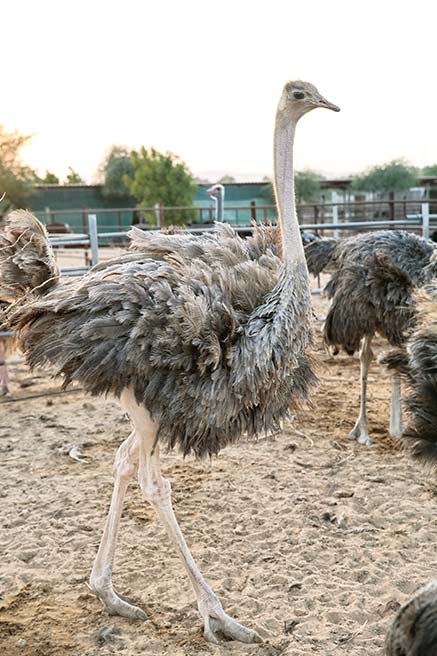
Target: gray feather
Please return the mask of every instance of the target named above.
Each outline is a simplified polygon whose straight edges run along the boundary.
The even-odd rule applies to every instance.
[[[131,233],[133,254],[98,266],[78,281],[57,284],[44,295],[18,305],[10,318],[11,325],[20,332],[21,345],[31,366],[52,364],[66,385],[77,380],[92,394],[120,394],[128,385],[133,388],[138,403],[143,404],[159,423],[158,438],[171,448],[177,446],[186,454],[192,451],[199,456],[214,454],[244,433],[250,436],[277,429],[281,422],[305,400],[315,379],[309,353],[312,338],[310,302],[305,267],[286,268],[278,257],[275,230],[267,228],[255,229],[253,237],[243,241],[229,225],[218,224],[214,233],[197,237],[179,230],[172,234],[143,232],[135,229]]]

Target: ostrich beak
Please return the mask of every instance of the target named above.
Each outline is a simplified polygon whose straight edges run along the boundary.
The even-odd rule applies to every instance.
[[[332,111],[339,112],[340,108],[336,105],[330,102],[322,96],[321,95],[317,98],[316,102],[316,106],[332,110]]]

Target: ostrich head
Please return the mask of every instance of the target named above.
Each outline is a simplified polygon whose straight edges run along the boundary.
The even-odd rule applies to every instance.
[[[215,184],[208,189],[207,188],[207,192],[211,197],[216,198],[220,197],[218,196],[223,196],[224,190],[224,189],[223,185],[219,184]]]
[[[334,104],[328,101],[320,94],[315,86],[307,82],[299,81],[290,81],[285,84],[278,108],[278,119],[288,122],[291,120],[295,123],[305,114],[313,109],[320,107],[332,110],[337,112],[341,109]]]

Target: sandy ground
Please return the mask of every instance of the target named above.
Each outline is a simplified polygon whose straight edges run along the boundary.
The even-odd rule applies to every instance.
[[[145,623],[109,616],[86,586],[112,491],[112,462],[117,446],[129,434],[129,425],[115,401],[89,398],[79,391],[0,404],[0,494],[1,498],[0,569],[0,653],[9,656],[105,656],[110,654],[179,656],[241,654],[276,656],[342,655],[367,656],[381,653],[384,636],[397,608],[422,584],[435,575],[436,541],[434,485],[423,471],[400,452],[387,435],[390,381],[375,363],[371,368],[369,414],[374,446],[368,449],[345,439],[358,413],[358,361],[344,356],[328,357],[320,347],[320,384],[311,406],[277,436],[228,448],[212,462],[200,462],[171,453],[163,457],[163,473],[172,481],[176,513],[197,561],[229,613],[261,634],[265,644],[249,646],[238,643],[208,644],[204,640],[189,584],[173,546],[134,483],[128,490],[113,578],[119,591],[137,598],[149,617]],[[13,396],[22,397],[57,387],[46,375],[30,373],[20,362],[11,367]],[[67,453],[76,444],[88,458],[87,464],[74,461]],[[324,303],[316,298],[317,313],[324,313]]]

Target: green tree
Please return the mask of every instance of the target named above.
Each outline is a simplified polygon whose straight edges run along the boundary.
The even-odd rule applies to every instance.
[[[53,173],[47,170],[46,171],[45,176],[42,178],[37,177],[36,182],[42,184],[59,184],[60,181],[58,177]]]
[[[170,152],[161,153],[153,148],[147,149],[142,146],[139,151],[132,151],[131,156],[134,169],[134,176],[124,175],[124,182],[139,204],[146,207],[152,207],[158,203],[166,207],[183,206],[193,206],[196,189],[196,184],[192,174],[185,163],[177,156]],[[195,218],[196,214],[194,210],[181,210],[165,214],[165,225],[183,224]],[[155,221],[154,213],[149,213],[148,220]]]
[[[295,179],[295,192],[297,203],[308,203],[319,199],[321,187],[320,182],[322,178],[319,174],[309,169],[304,169],[306,170],[296,172]]]
[[[222,176],[218,182],[218,183],[222,184],[226,184],[235,183],[236,181],[236,179],[232,176],[228,174],[224,174],[226,175]]]
[[[410,165],[403,159],[396,159],[385,164],[372,167],[362,174],[354,177],[351,185],[351,189],[361,191],[386,192],[405,191],[417,185],[417,179],[418,173],[417,169]]]
[[[319,174],[309,169],[295,173],[295,192],[297,203],[303,203],[318,200],[321,188],[320,181],[323,178]],[[274,204],[275,200],[272,182],[271,181],[261,188],[260,195],[266,200],[267,204]],[[269,179],[266,175],[262,181],[269,181]]]
[[[125,147],[115,145],[111,147],[100,168],[100,172],[103,178],[102,194],[107,198],[116,200],[125,199],[131,195],[128,187],[125,182],[125,175],[129,178],[133,179],[134,175],[134,167],[129,150]]]
[[[4,127],[0,123],[0,199],[4,193],[4,198],[0,208],[0,212],[6,212],[15,207],[19,207],[25,205],[26,198],[31,190],[32,183],[35,178],[35,172],[23,163],[20,154],[21,148],[28,143],[31,138],[29,135],[21,135],[18,131],[10,132],[5,131]]]
[[[84,183],[84,181],[79,174],[75,171],[73,169],[70,165],[68,168],[69,172],[66,178],[66,184],[80,184]]]
[[[437,164],[432,164],[434,165],[429,165],[424,167],[421,171],[421,176],[436,177],[437,175]]]

